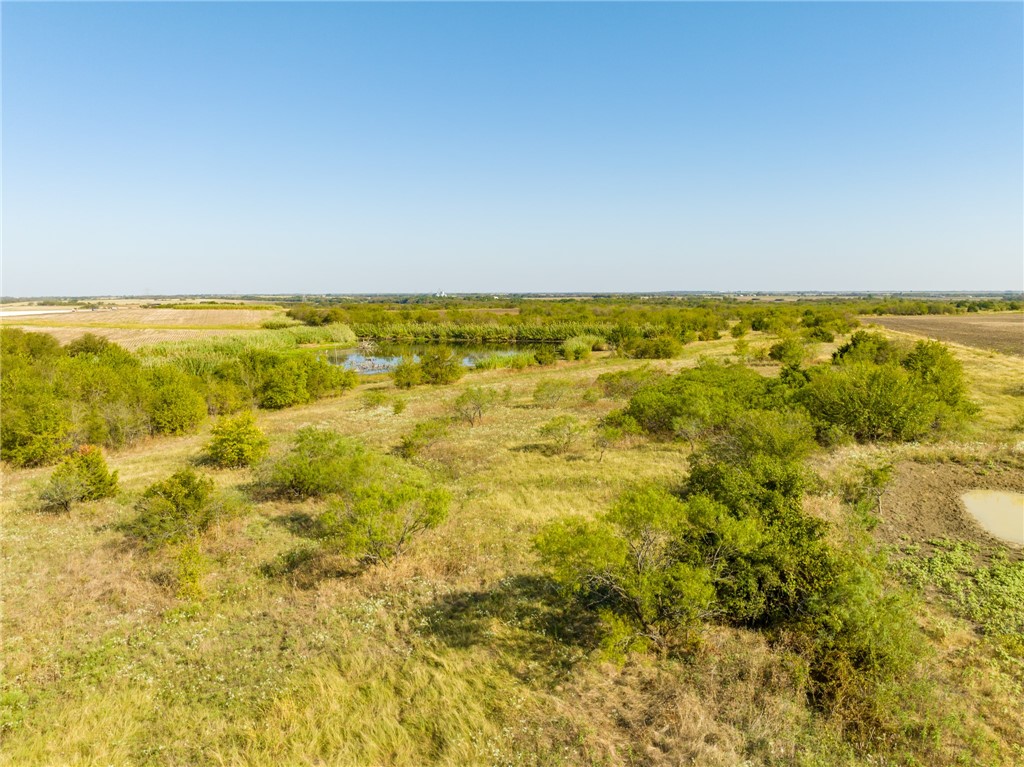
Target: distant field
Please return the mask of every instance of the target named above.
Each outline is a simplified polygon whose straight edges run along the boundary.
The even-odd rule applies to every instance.
[[[192,329],[188,328],[178,329],[156,328],[112,328],[83,325],[67,327],[54,327],[41,324],[31,325],[21,322],[4,322],[3,327],[17,327],[30,332],[43,332],[53,336],[63,345],[88,333],[105,338],[131,351],[144,346],[163,342],[182,341],[251,333],[251,330],[212,329]]]
[[[274,317],[274,313],[262,310],[237,309],[229,311],[213,309],[165,309],[119,308],[117,309],[81,310],[68,314],[10,318],[6,324],[29,325],[39,325],[49,327],[147,328],[162,329],[258,329],[261,323]]]
[[[999,312],[1001,313],[930,316],[898,316],[864,318],[865,323],[879,324],[889,329],[924,336],[942,341],[947,341],[978,348],[988,349],[1024,357],[1024,312]]]

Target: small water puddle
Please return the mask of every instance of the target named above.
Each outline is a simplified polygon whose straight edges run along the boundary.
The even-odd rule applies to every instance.
[[[1019,544],[1024,545],[1024,494],[1012,492],[988,490],[973,490],[962,495],[961,497],[968,512],[989,532],[999,538]]]

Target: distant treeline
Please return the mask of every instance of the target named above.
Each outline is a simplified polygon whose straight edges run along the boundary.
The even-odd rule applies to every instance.
[[[717,338],[726,328],[739,327],[738,336],[751,329],[779,333],[817,329],[817,340],[825,341],[858,325],[858,315],[892,315],[954,314],[983,311],[1020,310],[1023,302],[999,298],[922,301],[901,299],[788,301],[772,304],[708,298],[648,300],[608,298],[583,300],[459,300],[430,305],[343,302],[305,303],[290,307],[287,316],[311,326],[347,324],[363,339],[448,342],[453,341],[488,341],[561,342],[574,336],[593,335],[615,344],[624,339],[671,337],[683,343]]]

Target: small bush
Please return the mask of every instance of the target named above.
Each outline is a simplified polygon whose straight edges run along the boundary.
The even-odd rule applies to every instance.
[[[563,454],[569,451],[585,430],[576,417],[568,415],[562,415],[553,419],[541,427],[538,432],[541,437],[548,441],[548,451],[554,454]]]
[[[223,416],[212,429],[212,438],[206,449],[211,463],[222,468],[235,468],[253,465],[264,458],[269,446],[269,441],[257,425],[252,412],[245,412],[235,416]]]
[[[417,535],[440,524],[447,516],[450,500],[447,491],[412,481],[402,480],[385,483],[374,483],[358,489],[347,498],[332,501],[320,520],[326,539],[364,564],[387,564],[402,554]]]
[[[207,417],[207,405],[204,398],[190,381],[188,376],[170,367],[166,367],[158,370],[154,375],[154,385],[148,408],[152,428],[155,433],[176,435],[190,432]]]
[[[423,382],[422,370],[419,364],[408,358],[404,358],[391,372],[393,382],[396,387],[402,389],[409,389]]]
[[[271,495],[297,500],[312,497],[318,497],[345,491],[356,485],[369,470],[373,461],[361,445],[333,431],[306,426],[296,433],[291,450],[284,456],[261,467],[259,485]]]
[[[617,636],[622,645],[618,650],[639,649],[648,644],[665,645],[694,627],[699,619],[706,616],[715,596],[708,569],[680,561],[674,554],[674,541],[686,519],[686,507],[663,489],[649,488],[624,495],[612,510],[593,521],[573,517],[548,525],[536,539],[536,545],[543,561],[566,593],[601,614],[610,634]]]
[[[387,393],[379,389],[370,389],[363,392],[361,396],[362,408],[370,410],[386,406],[389,399]]]
[[[39,493],[40,506],[43,511],[67,513],[71,509],[72,505],[81,501],[84,497],[85,489],[82,479],[76,474],[56,474],[51,476],[47,483],[42,487]]]
[[[482,420],[483,414],[494,406],[499,398],[498,392],[492,389],[480,387],[470,387],[460,394],[452,403],[452,411],[456,417],[468,423],[472,426]]]
[[[461,378],[465,370],[460,357],[447,347],[440,346],[431,348],[423,353],[419,362],[423,381],[428,384],[439,385],[450,384]]]
[[[576,336],[566,340],[562,345],[562,353],[566,360],[577,361],[588,359],[596,344],[600,343],[601,339],[595,336]]]
[[[789,337],[773,345],[769,348],[768,355],[771,359],[775,360],[787,367],[798,367],[804,360],[806,356],[806,349],[801,341],[794,337]]]
[[[628,398],[637,393],[641,388],[653,385],[669,377],[664,372],[645,365],[642,367],[610,373],[605,373],[598,376],[597,382],[606,397],[615,398]]]
[[[861,362],[842,366],[811,369],[809,382],[797,392],[799,400],[807,409],[822,435],[841,427],[857,440],[908,441],[924,437],[936,423],[940,411],[938,399],[913,376],[901,368],[893,365],[877,366]]]
[[[110,472],[99,448],[90,445],[86,445],[67,457],[56,467],[49,480],[40,493],[40,500],[45,510],[68,511],[73,503],[110,497],[117,493],[118,485],[118,475],[116,471]]]
[[[533,394],[533,399],[536,404],[542,407],[555,407],[566,397],[573,391],[575,385],[573,381],[565,379],[545,379],[538,383]]]
[[[206,569],[206,563],[199,546],[198,541],[192,539],[185,542],[175,557],[175,571],[176,593],[177,597],[182,600],[192,602],[201,600],[204,595],[202,584],[202,578]]]
[[[851,336],[850,341],[837,349],[833,354],[832,360],[836,364],[859,363],[868,363],[879,365],[898,362],[900,355],[898,347],[883,335],[877,332],[857,331]]]
[[[222,509],[214,501],[214,485],[211,479],[202,476],[187,467],[175,473],[165,480],[152,484],[144,493],[136,505],[137,516],[122,527],[126,533],[140,541],[146,548],[155,549],[167,544],[179,543],[195,539],[211,526]]]
[[[627,349],[631,357],[644,359],[671,359],[678,356],[682,351],[682,343],[675,337],[665,335],[652,338],[638,340]]]
[[[598,426],[595,434],[594,443],[595,448],[599,451],[599,462],[602,461],[605,454],[608,450],[622,443],[629,435],[629,431],[621,426],[603,423]]]
[[[397,453],[404,458],[411,459],[443,438],[448,433],[449,423],[447,419],[433,419],[416,424],[410,433],[403,437],[401,442],[397,449]]]
[[[543,366],[551,365],[555,363],[557,359],[557,355],[553,347],[547,346],[542,346],[533,353],[536,364]]]

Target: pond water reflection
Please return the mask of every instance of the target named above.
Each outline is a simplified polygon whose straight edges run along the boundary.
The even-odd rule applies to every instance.
[[[318,351],[318,355],[327,360],[331,364],[338,365],[361,374],[375,374],[391,372],[406,356],[418,361],[423,352],[441,345],[418,344],[374,343],[358,347],[332,348]],[[477,362],[484,358],[497,355],[503,356],[535,351],[540,346],[533,344],[452,344],[446,345],[461,357],[463,365],[468,368],[476,366]]]

